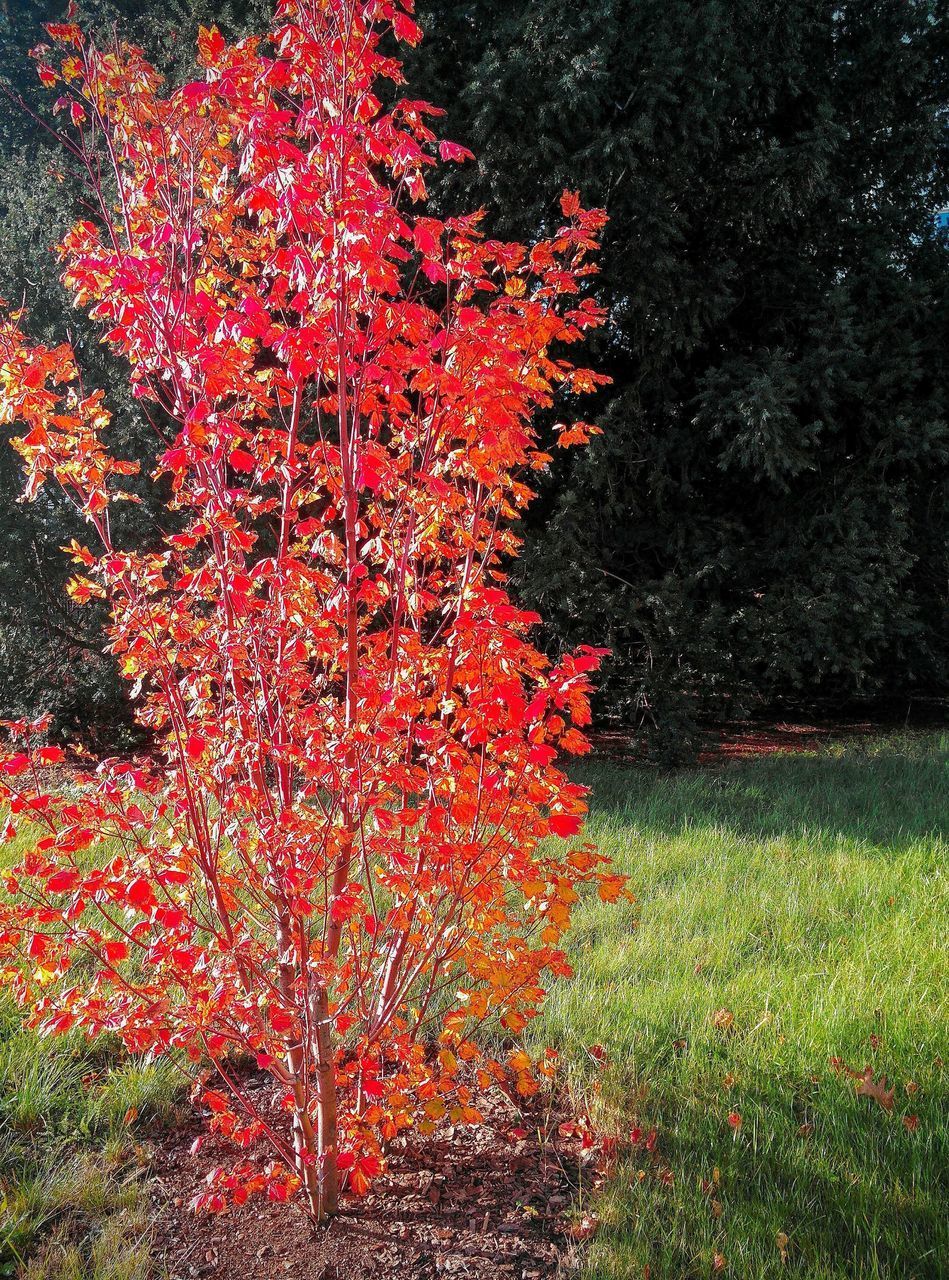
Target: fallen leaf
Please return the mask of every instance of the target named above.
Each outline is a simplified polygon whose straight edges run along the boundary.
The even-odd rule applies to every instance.
[[[574,1240],[581,1241],[590,1238],[597,1230],[599,1226],[599,1219],[594,1215],[588,1214],[584,1214],[579,1220],[568,1228],[568,1233]]]
[[[894,1089],[886,1090],[886,1078],[882,1075],[879,1081],[874,1081],[871,1067],[867,1067],[859,1081],[856,1087],[856,1091],[859,1096],[863,1096],[873,1099],[886,1111],[892,1111],[894,1100]]]
[[[919,1119],[917,1115],[913,1114],[914,1115],[907,1115],[902,1118],[902,1123],[908,1132],[915,1132],[919,1127]]]

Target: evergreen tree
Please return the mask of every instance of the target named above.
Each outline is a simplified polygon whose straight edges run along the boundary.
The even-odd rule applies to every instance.
[[[71,339],[97,384],[107,388],[113,414],[116,452],[145,459],[152,453],[152,429],[127,391],[127,378],[119,362],[101,345],[83,313],[76,311],[59,280],[59,266],[52,248],[82,212],[83,187],[76,167],[50,130],[48,95],[40,85],[28,51],[44,39],[43,23],[60,17],[64,6],[45,0],[10,0],[0,11],[0,121],[0,299],[27,307],[31,332],[51,344]],[[51,492],[26,507],[16,505],[23,481],[12,449],[2,448],[0,460],[0,717],[53,714],[61,728],[106,746],[132,728],[125,697],[112,660],[103,654],[103,614],[72,606],[63,591],[71,566],[59,547],[81,533],[81,524],[63,498]],[[113,28],[136,35],[173,80],[193,71],[196,25],[215,21],[235,33],[269,10],[268,3],[216,3],[210,0],[86,0],[82,15],[101,33]],[[123,514],[137,525],[136,536],[155,519],[157,508],[151,488],[142,484],[143,506]]]
[[[687,0],[476,0],[457,7],[427,0],[421,16],[431,35],[418,52],[418,74],[451,109],[450,129],[479,154],[480,168],[454,176],[518,232],[545,222],[565,173],[611,212],[602,289],[613,313],[606,356],[615,382],[599,416],[605,433],[585,455],[556,466],[543,514],[529,531],[528,590],[554,620],[559,641],[581,633],[614,648],[611,702],[632,722],[685,747],[697,714],[798,694],[842,695],[946,686],[946,303],[949,254],[933,235],[933,210],[947,203],[947,16],[934,0],[828,4],[810,0],[744,0],[696,5]]]

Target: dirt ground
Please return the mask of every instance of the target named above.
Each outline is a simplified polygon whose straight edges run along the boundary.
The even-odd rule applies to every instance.
[[[868,720],[843,719],[814,722],[802,720],[754,723],[748,722],[710,728],[705,733],[704,748],[689,762],[695,766],[706,766],[720,764],[732,759],[759,758],[779,753],[795,753],[812,752],[837,741],[862,737],[870,738],[883,731],[883,727]],[[595,756],[635,764],[643,764],[638,743],[625,730],[606,730],[589,733]]]
[[[597,1179],[597,1148],[584,1139],[584,1128],[558,1112],[536,1107],[526,1114],[498,1091],[477,1101],[485,1122],[476,1126],[443,1126],[430,1138],[409,1136],[393,1145],[387,1168],[365,1197],[344,1196],[340,1215],[329,1226],[312,1229],[298,1205],[275,1204],[258,1196],[224,1215],[197,1215],[187,1207],[210,1169],[234,1156],[234,1149],[215,1139],[207,1139],[196,1157],[189,1152],[194,1138],[202,1130],[198,1121],[165,1137],[154,1154],[151,1193],[154,1208],[156,1260],[174,1280],[424,1280],[443,1276],[535,1280],[571,1274],[589,1227],[576,1208],[578,1186],[590,1187]]]

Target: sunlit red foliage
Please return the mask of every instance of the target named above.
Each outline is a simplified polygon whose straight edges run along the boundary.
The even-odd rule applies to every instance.
[[[87,519],[96,550],[73,543],[73,599],[104,598],[111,612],[111,645],[160,750],[151,762],[106,760],[63,786],[49,783],[42,725],[13,725],[0,783],[10,814],[7,836],[28,832],[30,849],[8,879],[0,947],[4,974],[45,1031],[116,1032],[132,1052],[179,1052],[214,1066],[220,1086],[203,1094],[212,1128],[252,1151],[266,1137],[274,1159],[216,1171],[199,1206],[217,1210],[258,1190],[282,1200],[300,1190],[314,1218],[334,1211],[341,1182],[360,1192],[383,1167],[386,1143],[409,1125],[427,1132],[441,1116],[476,1122],[475,1091],[508,1070],[524,1093],[536,1086],[526,1054],[493,1064],[472,1041],[485,1019],[517,1034],[537,1011],[550,976],[570,974],[560,943],[582,884],[593,882],[607,901],[625,890],[591,846],[561,844],[581,831],[585,792],[556,767],[559,752],[584,752],[593,649],[550,663],[528,638],[536,618],[510,602],[504,565],[519,547],[511,526],[532,496],[527,476],[548,462],[531,425],[533,412],[601,381],[562,354],[604,317],[581,289],[604,217],[565,194],[562,226],[533,248],[486,238],[480,214],[444,220],[423,213],[427,169],[468,155],[431,131],[435,109],[378,87],[403,82],[388,41],[419,39],[409,0],[282,0],[270,34],[230,46],[215,28],[198,33],[203,78],[170,91],[134,45],[98,48],[71,22],[49,27],[52,46],[37,51],[42,80],[57,87],[69,144],[86,165],[96,216],[73,227],[60,248],[66,283],[122,355],[160,441],[154,478],[169,491],[167,535],[152,549],[124,547],[109,516],[134,468],[109,456],[103,396],[83,391],[71,349],[30,345],[18,314],[0,326],[0,421],[16,425],[31,498],[52,478]],[[248,1055],[283,1087],[286,1131],[258,1112],[238,1067]],[[591,428],[568,423],[559,442],[583,442]]]

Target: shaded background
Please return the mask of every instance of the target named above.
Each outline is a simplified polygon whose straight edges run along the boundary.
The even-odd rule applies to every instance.
[[[476,152],[477,164],[447,168],[432,193],[440,211],[484,205],[495,232],[530,240],[558,216],[557,196],[567,186],[610,212],[598,290],[612,313],[591,354],[614,384],[581,411],[605,428],[589,449],[558,456],[528,517],[517,594],[544,614],[550,650],[583,641],[614,650],[597,711],[645,754],[669,760],[689,756],[712,721],[799,704],[825,708],[944,697],[949,693],[947,462],[949,458],[949,243],[935,216],[949,201],[949,13],[937,0],[421,0],[418,15],[427,37],[418,51],[401,48],[412,92],[448,109],[442,132]],[[69,568],[58,548],[75,533],[69,514],[51,498],[18,507],[19,475],[13,451],[0,448],[0,716],[51,710],[64,728],[108,747],[131,731],[123,688],[101,647],[101,617],[71,608],[61,591]],[[79,213],[80,185],[57,144],[28,113],[4,103],[0,128],[0,296],[28,305],[35,336],[76,342],[90,384],[108,387],[119,451],[150,458],[150,436],[125,390],[125,376],[63,292],[48,247]],[[228,36],[264,24],[270,6],[257,0],[92,0],[80,9],[91,25],[130,32],[175,79],[190,72],[196,24],[216,21]],[[50,109],[25,54],[64,7],[44,0],[0,0],[0,76],[42,114]],[[129,518],[145,536],[159,516],[154,497]]]

